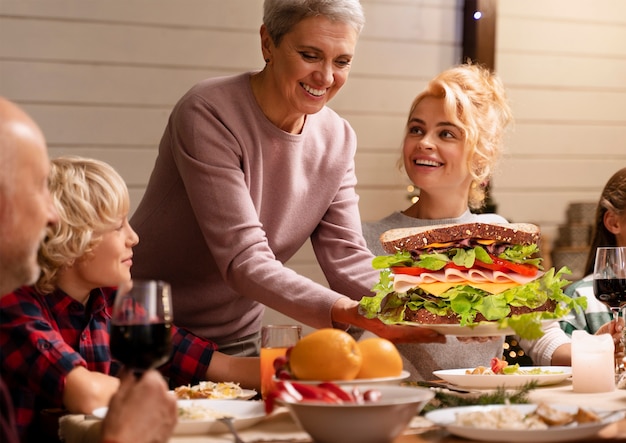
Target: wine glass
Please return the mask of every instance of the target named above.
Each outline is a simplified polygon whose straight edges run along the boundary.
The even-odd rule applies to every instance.
[[[620,310],[626,303],[626,247],[598,247],[596,251],[596,255],[593,278],[594,288],[594,292],[597,299],[604,303],[611,309],[613,320],[618,321]],[[616,362],[616,372],[621,372],[622,366],[620,362]]]
[[[114,303],[112,315],[110,344],[112,356],[120,361],[137,375],[148,369],[160,366],[169,359],[172,349],[171,331],[172,319],[172,305],[170,285],[166,282],[154,280],[133,280],[120,286]]]

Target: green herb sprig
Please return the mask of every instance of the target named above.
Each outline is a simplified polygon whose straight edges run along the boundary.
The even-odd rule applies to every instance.
[[[436,390],[435,396],[423,409],[421,413],[423,414],[432,410],[451,407],[499,404],[525,404],[529,403],[528,395],[531,390],[537,388],[538,384],[536,381],[531,381],[516,390],[510,390],[503,387],[499,387],[495,390],[478,395],[461,395],[450,392],[446,392],[443,390]],[[416,387],[419,385],[415,382],[404,382],[403,385]]]

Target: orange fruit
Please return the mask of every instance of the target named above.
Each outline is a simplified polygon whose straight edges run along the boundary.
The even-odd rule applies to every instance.
[[[353,380],[361,368],[362,357],[356,342],[353,337],[343,330],[328,328],[323,328],[310,333],[297,342],[292,349],[289,356],[289,365],[294,379],[327,381],[334,380]]]
[[[386,339],[378,337],[371,337],[358,342],[357,344],[362,356],[362,366],[356,377],[357,379],[366,378],[374,378],[399,376],[403,369],[403,363],[400,353],[392,342]]]

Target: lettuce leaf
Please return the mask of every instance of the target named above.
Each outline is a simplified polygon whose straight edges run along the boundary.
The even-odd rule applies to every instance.
[[[475,246],[471,248],[450,248],[444,251],[429,253],[422,253],[415,259],[409,251],[396,252],[392,255],[376,256],[372,262],[373,269],[384,269],[396,266],[419,267],[433,271],[437,271],[443,269],[447,263],[452,262],[459,266],[463,266],[467,268],[472,268],[476,259],[489,264],[494,263],[486,249],[481,246]],[[519,264],[530,264],[541,268],[542,258],[532,257],[538,250],[537,244],[531,245],[515,245],[507,248],[497,257]]]

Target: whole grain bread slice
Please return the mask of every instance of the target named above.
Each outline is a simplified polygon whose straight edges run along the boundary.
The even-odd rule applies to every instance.
[[[498,224],[474,222],[476,223],[435,225],[422,227],[399,228],[386,231],[380,237],[380,241],[384,250],[391,254],[400,251],[420,250],[429,248],[432,244],[454,242],[466,239],[473,239],[494,240],[499,243],[528,245],[538,243],[541,235],[539,227],[529,223],[518,223]]]

